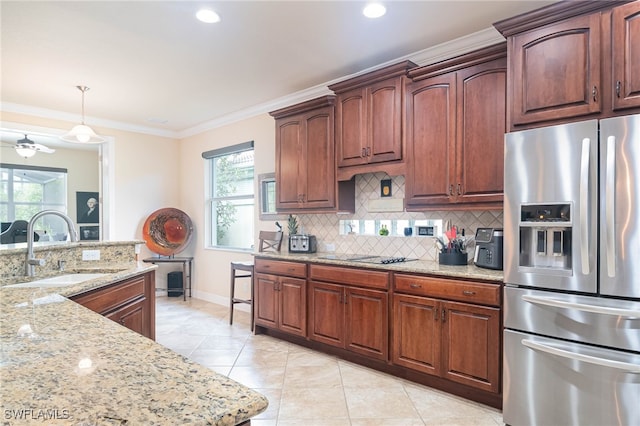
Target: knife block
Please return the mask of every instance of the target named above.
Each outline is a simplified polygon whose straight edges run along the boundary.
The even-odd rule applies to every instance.
[[[468,257],[466,252],[460,252],[448,253],[439,253],[439,264],[444,265],[468,265]]]

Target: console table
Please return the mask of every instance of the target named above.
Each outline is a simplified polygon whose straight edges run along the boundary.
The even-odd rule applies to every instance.
[[[186,300],[186,292],[188,288],[190,298],[192,295],[192,283],[191,279],[192,275],[193,261],[193,257],[151,257],[143,259],[143,262],[155,264],[166,263],[182,263],[183,276],[182,277],[182,282],[183,300],[187,301]]]

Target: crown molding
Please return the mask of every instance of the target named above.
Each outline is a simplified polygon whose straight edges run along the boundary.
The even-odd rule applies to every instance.
[[[68,113],[60,111],[6,102],[0,102],[0,110],[6,112],[18,113],[33,116],[75,123],[79,123],[83,120],[81,115]],[[89,116],[85,116],[85,121],[90,122],[91,126],[108,128],[113,129],[150,135],[178,139],[178,133],[173,131],[146,126],[142,126],[124,122],[103,119]]]

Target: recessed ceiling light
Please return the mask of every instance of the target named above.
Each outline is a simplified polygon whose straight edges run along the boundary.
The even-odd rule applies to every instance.
[[[378,18],[382,16],[386,13],[386,9],[384,5],[380,3],[368,3],[363,10],[364,17],[365,16],[369,18]]]
[[[196,14],[197,19],[205,23],[216,23],[220,21],[220,17],[215,11],[208,9],[200,9]]]

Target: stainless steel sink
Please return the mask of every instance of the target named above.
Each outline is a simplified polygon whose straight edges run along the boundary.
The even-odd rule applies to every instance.
[[[32,288],[55,287],[62,287],[74,285],[101,277],[109,274],[103,273],[76,273],[74,274],[69,274],[51,277],[17,284],[6,285],[7,288]]]

